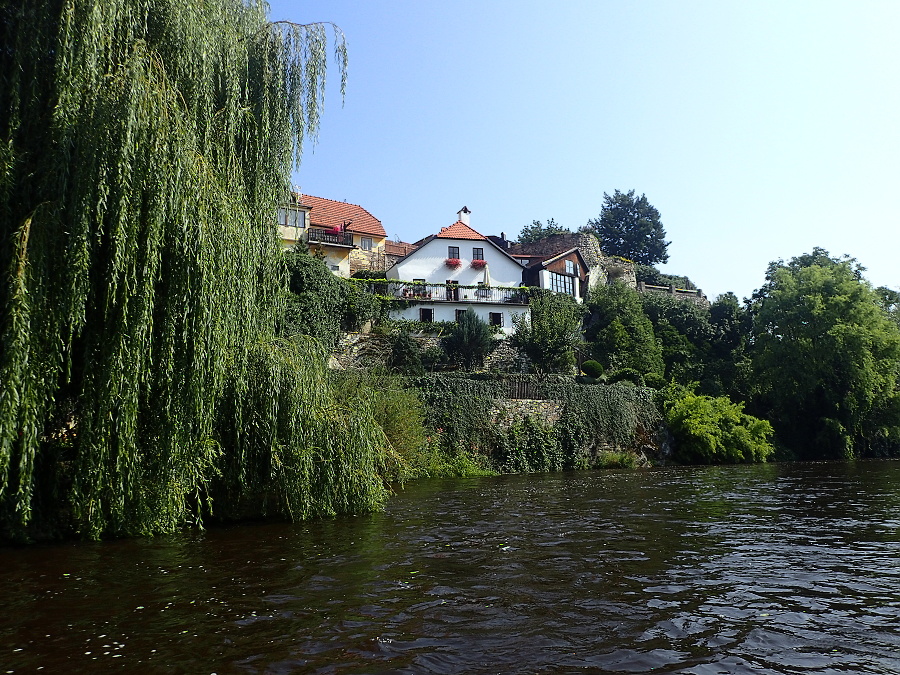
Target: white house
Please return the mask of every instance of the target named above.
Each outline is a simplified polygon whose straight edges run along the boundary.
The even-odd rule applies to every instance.
[[[484,235],[472,229],[469,223],[470,211],[464,206],[458,213],[458,221],[417,243],[417,248],[394,264],[386,273],[389,282],[389,293],[415,301],[412,306],[392,311],[392,318],[426,321],[454,321],[470,306],[483,319],[492,325],[500,326],[507,336],[513,332],[513,315],[528,313],[528,296],[521,290],[523,266]]]

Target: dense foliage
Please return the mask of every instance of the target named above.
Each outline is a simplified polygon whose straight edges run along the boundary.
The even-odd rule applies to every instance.
[[[289,169],[299,159],[304,136],[316,130],[323,102],[327,41],[323,25],[268,24],[265,3],[219,0],[199,4],[159,0],[37,0],[4,4],[0,40],[0,470],[0,518],[7,534],[74,530],[84,536],[167,531],[231,504],[210,495],[236,495],[235,504],[262,497],[274,510],[296,516],[371,507],[384,498],[377,474],[385,445],[364,411],[341,414],[323,381],[319,351],[306,344],[273,338],[283,277],[275,227],[276,206],[287,196]],[[345,69],[343,39],[337,34],[337,61]]]
[[[666,422],[675,439],[674,460],[685,463],[706,464],[764,462],[773,454],[774,448],[770,442],[773,431],[770,422],[743,413],[743,403],[734,403],[726,397],[714,397],[697,394],[681,386],[671,385],[660,394]]]
[[[674,286],[679,289],[696,290],[697,286],[686,276],[682,275],[674,275],[663,273],[654,266],[642,264],[635,264],[635,271],[636,281],[655,286]]]
[[[594,357],[608,372],[624,368],[634,369],[641,374],[652,373],[662,375],[664,368],[661,347],[654,333],[652,324],[643,310],[640,293],[622,283],[618,282],[592,290],[588,303],[589,315],[586,328],[586,338],[591,343]]]
[[[753,363],[760,387],[758,399],[768,411],[781,439],[803,457],[850,457],[857,453],[872,454],[896,448],[900,439],[900,392],[897,385],[900,374],[900,329],[888,316],[881,297],[862,279],[862,270],[853,258],[831,258],[826,250],[816,249],[787,263],[780,261],[771,264],[766,275],[767,283],[755,295],[753,306]]]
[[[283,309],[279,323],[279,332],[283,335],[303,334],[317,338],[328,346],[335,346],[341,331],[355,331],[367,322],[375,320],[380,314],[380,303],[376,297],[354,284],[334,275],[321,259],[296,248],[285,253],[283,257],[288,276],[288,287],[282,295]]]
[[[513,320],[515,328],[510,340],[511,344],[527,356],[534,371],[561,373],[570,371],[574,363],[574,348],[582,342],[582,324],[584,309],[571,296],[536,290],[530,296],[530,316],[524,314],[515,316]]]
[[[446,457],[466,456],[480,461],[481,466],[503,472],[520,471],[554,471],[566,469],[597,467],[609,464],[609,451],[632,450],[653,443],[661,418],[648,390],[631,386],[584,385],[562,376],[536,376],[520,375],[508,377],[449,375],[444,374],[409,379],[409,385],[419,391],[426,408],[426,425],[437,433],[436,441]],[[511,418],[496,407],[497,402],[508,397],[511,383],[523,382],[532,387],[532,396],[559,404],[559,417],[551,428],[538,418]],[[614,455],[617,463],[623,461],[621,455]]]
[[[643,265],[653,265],[657,263],[665,263],[668,259],[667,248],[670,242],[665,241],[665,233],[658,210],[650,204],[645,195],[637,197],[634,189],[624,194],[617,189],[612,196],[604,192],[604,201],[599,217],[588,221],[583,230],[596,234],[600,241],[602,250],[608,255],[620,256]]]
[[[533,220],[531,225],[523,227],[520,233],[517,243],[522,244],[532,243],[556,234],[567,234],[571,232],[568,228],[565,228],[556,223],[555,219],[552,218],[547,221],[546,225],[537,220]]]
[[[443,339],[442,344],[450,360],[461,365],[465,369],[470,370],[482,364],[485,358],[496,346],[490,326],[469,307],[461,314],[456,323],[451,328],[448,335]]]

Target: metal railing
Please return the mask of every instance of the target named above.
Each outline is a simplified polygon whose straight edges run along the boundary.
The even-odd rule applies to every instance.
[[[307,232],[307,243],[331,244],[345,246],[353,246],[353,233],[347,232],[310,228]]]
[[[526,288],[496,286],[488,287],[475,285],[435,284],[394,280],[370,281],[358,282],[371,293],[385,296],[392,296],[398,299],[415,300],[434,302],[480,302],[497,304],[501,303],[523,305],[528,305],[528,297]]]

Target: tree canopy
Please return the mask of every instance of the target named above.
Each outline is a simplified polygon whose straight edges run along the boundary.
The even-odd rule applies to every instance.
[[[510,343],[527,356],[533,369],[538,372],[568,372],[574,364],[574,349],[582,340],[581,328],[585,311],[571,296],[543,291],[534,291],[530,299],[530,316],[523,314],[514,316],[515,331]]]
[[[883,447],[896,446],[900,430],[898,378],[900,367],[900,328],[887,316],[882,299],[862,277],[862,269],[852,257],[835,258],[819,247],[810,254],[799,256],[786,263],[780,260],[769,265],[765,285],[753,296],[753,362],[762,390],[759,398],[771,411],[771,418],[780,437],[804,458],[848,457],[858,453],[878,453]]]
[[[520,233],[517,243],[521,244],[532,243],[555,234],[567,234],[571,232],[568,228],[565,228],[556,223],[555,219],[552,218],[547,221],[546,225],[537,220],[533,220],[531,225],[523,227]]]
[[[604,192],[604,201],[599,218],[590,219],[584,229],[595,234],[599,238],[602,250],[608,255],[620,256],[644,265],[653,265],[657,263],[665,263],[668,259],[667,248],[670,242],[665,241],[665,233],[658,210],[650,204],[644,194],[637,198],[635,190],[624,193],[616,189],[612,196]]]
[[[290,168],[299,161],[304,137],[315,135],[322,109],[328,50],[326,25],[269,24],[264,1],[218,0],[194,3],[171,0],[38,0],[3,5],[0,38],[0,453],[0,518],[4,532],[24,532],[36,518],[45,530],[70,528],[84,536],[167,531],[208,514],[211,501],[245,511],[252,497],[270,496],[268,510],[296,516],[372,506],[385,496],[374,471],[385,436],[367,428],[365,411],[340,411],[328,390],[320,349],[310,342],[274,338],[279,294],[284,278],[275,225],[276,206],[288,196]],[[336,60],[343,77],[347,59],[341,32],[335,29]]]

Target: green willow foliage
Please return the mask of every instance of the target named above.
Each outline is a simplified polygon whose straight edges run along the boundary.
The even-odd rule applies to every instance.
[[[82,536],[168,531],[203,514],[213,479],[232,490],[282,471],[277,489],[289,492],[329,450],[340,450],[342,462],[378,452],[378,439],[366,438],[367,447],[341,451],[333,436],[341,432],[315,416],[329,405],[319,400],[307,414],[304,442],[317,450],[307,458],[280,408],[298,410],[315,395],[289,383],[288,370],[303,380],[312,364],[286,355],[290,346],[272,343],[276,301],[283,278],[274,227],[275,207],[287,195],[290,166],[299,161],[304,136],[315,134],[323,104],[328,41],[323,25],[269,24],[265,2],[227,0],[13,0],[0,7],[0,383],[0,515],[4,531],[22,533],[58,512]],[[372,499],[331,499],[315,507],[302,490],[280,501],[293,514],[350,508],[379,499],[375,485],[362,486]],[[262,460],[242,464],[243,458],[272,449],[271,465],[252,478]],[[346,56],[342,36],[336,31],[336,60],[345,74]],[[338,470],[328,481],[358,481]],[[237,417],[220,429],[224,409]],[[278,374],[277,387],[264,379]]]

